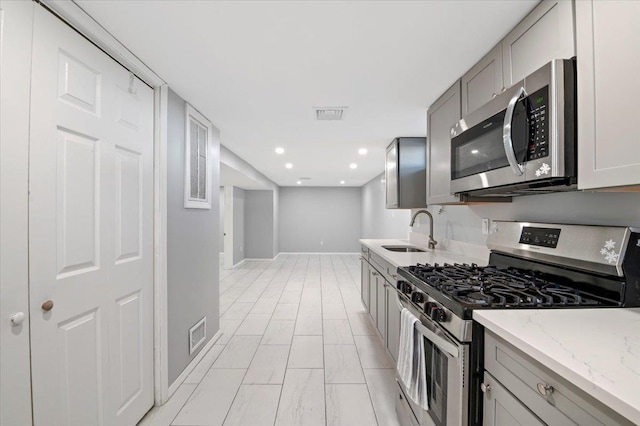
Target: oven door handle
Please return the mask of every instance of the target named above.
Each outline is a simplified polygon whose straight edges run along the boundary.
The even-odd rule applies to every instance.
[[[512,124],[515,108],[517,103],[520,98],[527,95],[524,87],[521,87],[511,99],[506,110],[503,128],[503,144],[506,156],[511,168],[515,175],[520,176],[524,174],[524,168],[522,164],[518,163],[515,153],[512,137]]]
[[[430,330],[421,323],[419,318],[418,321],[415,325],[416,330],[425,338],[427,339],[440,349],[453,357],[458,358],[459,356],[459,351],[457,346],[438,335],[434,332]],[[400,296],[396,292],[396,302],[400,311],[405,308],[402,304],[400,300]]]

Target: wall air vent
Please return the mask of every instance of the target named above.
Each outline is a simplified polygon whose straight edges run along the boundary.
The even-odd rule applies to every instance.
[[[313,108],[315,112],[317,120],[326,121],[334,121],[343,120],[346,114],[347,106],[341,107],[315,107]]]
[[[193,353],[205,342],[206,334],[206,315],[192,327],[189,331],[189,354]]]

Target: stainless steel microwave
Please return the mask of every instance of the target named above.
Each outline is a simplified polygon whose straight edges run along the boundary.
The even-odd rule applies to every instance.
[[[503,92],[482,107],[466,116],[451,128],[451,193],[477,196],[509,196],[529,193],[550,192],[575,189],[577,172],[576,141],[576,80],[575,59],[552,61]]]

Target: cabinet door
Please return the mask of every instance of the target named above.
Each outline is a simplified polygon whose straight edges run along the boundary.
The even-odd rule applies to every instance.
[[[499,43],[482,59],[462,77],[461,81],[462,101],[462,115],[463,117],[482,106],[504,90],[503,81],[502,56],[502,49]]]
[[[398,357],[400,337],[400,322],[401,318],[400,316],[401,312],[396,301],[396,292],[390,285],[386,289],[387,299],[386,297],[387,305],[387,347],[394,360],[397,361]]]
[[[399,186],[398,175],[398,144],[396,139],[387,148],[385,160],[385,168],[386,208],[398,208],[398,190]]]
[[[387,304],[386,301],[387,295],[386,291],[387,283],[385,279],[381,276],[379,276],[376,284],[377,290],[377,314],[378,312],[377,321],[377,328],[380,334],[385,345],[386,345],[386,316],[387,312],[386,308]]]
[[[450,88],[428,109],[427,167],[427,205],[455,203],[459,201],[459,197],[451,195],[450,191],[451,171],[451,128],[461,117],[460,79]]]
[[[628,1],[576,1],[578,101],[578,132],[579,136],[578,163],[578,189],[589,189],[622,186],[640,185],[640,128],[637,122],[637,101],[640,96],[640,28],[640,3]]]
[[[369,287],[370,273],[370,267],[367,261],[363,258],[361,258],[361,295],[362,301],[368,312],[369,310],[369,291],[370,285]]]
[[[504,86],[508,88],[542,66],[554,59],[567,59],[575,57],[573,2],[564,0],[556,1],[546,0],[541,3],[514,28],[502,41]]]
[[[497,381],[489,373],[484,372],[484,385],[488,387],[483,396],[483,426],[544,426],[545,424],[541,421]]]
[[[369,312],[372,320],[374,324],[377,324],[377,281],[381,275],[372,267],[370,267],[369,282]]]

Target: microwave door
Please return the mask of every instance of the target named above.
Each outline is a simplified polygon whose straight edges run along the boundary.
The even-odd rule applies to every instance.
[[[509,95],[504,101],[505,108],[492,116],[479,122],[453,137],[451,141],[451,187],[453,192],[457,193],[520,183],[525,181],[525,172],[515,173],[511,163],[518,164],[524,164],[528,143],[527,100],[521,98],[519,92],[509,91],[500,96]],[[505,147],[505,121],[509,126],[510,139],[508,152]],[[511,110],[506,109],[515,95],[516,100]],[[474,117],[469,116],[464,120],[468,121]],[[473,113],[483,114],[481,110]]]

